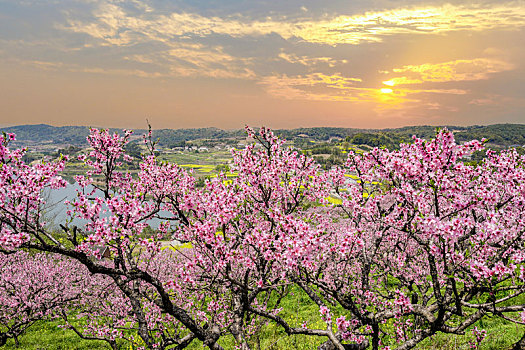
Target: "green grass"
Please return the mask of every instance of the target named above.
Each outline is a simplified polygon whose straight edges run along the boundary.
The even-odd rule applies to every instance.
[[[2,349],[10,349],[27,350],[31,349],[48,350],[64,350],[68,349],[87,350],[110,349],[106,342],[82,340],[72,331],[63,329],[58,327],[59,322],[39,322],[34,325],[19,339],[20,347],[16,348],[14,342],[11,338]],[[508,349],[519,340],[525,331],[525,327],[513,324],[498,318],[487,318],[476,324],[479,328],[487,329],[487,337],[482,343],[480,349],[485,350],[503,350]],[[326,339],[299,335],[291,336],[286,336],[282,329],[272,324],[269,324],[262,328],[258,336],[262,349],[269,350],[306,350],[315,349]],[[299,294],[284,301],[282,305],[285,310],[280,314],[294,326],[299,326],[305,319],[310,327],[324,328],[319,318],[318,308],[303,296]],[[469,342],[473,337],[468,329],[466,336],[444,334],[439,333],[419,344],[415,349],[426,350],[436,349],[449,350],[464,350],[469,349]],[[232,349],[234,345],[233,339],[226,337],[219,342],[226,349]],[[188,349],[192,350],[203,349],[202,344],[195,340]],[[255,337],[251,339],[255,342]]]
[[[485,350],[497,350],[510,349],[523,335],[525,331],[525,327],[508,322],[498,318],[487,318],[475,324],[480,328],[487,330],[487,335],[485,339],[480,345],[480,349]],[[469,329],[464,336],[439,333],[419,344],[417,349],[426,350],[434,349],[455,350],[470,349],[468,342],[473,339],[472,334]]]
[[[28,329],[26,333],[19,338],[20,346],[17,348],[13,339],[9,339],[6,345],[1,349],[8,349],[27,350],[31,349],[36,350],[86,350],[109,349],[111,348],[103,341],[92,341],[80,339],[73,331],[64,329],[58,327],[59,323],[51,321],[52,322],[38,322]]]

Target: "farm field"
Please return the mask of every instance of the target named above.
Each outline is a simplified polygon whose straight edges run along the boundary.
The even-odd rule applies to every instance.
[[[209,152],[203,152],[199,153],[193,152],[180,152],[160,153],[159,160],[177,164],[187,170],[191,170],[196,178],[200,178],[217,174],[221,169],[221,165],[226,165],[230,163],[232,158],[230,152],[226,150],[217,151],[217,149]],[[70,158],[71,160],[66,163],[66,166],[62,173],[69,182],[72,182],[74,176],[84,173],[86,169],[82,163]],[[136,167],[128,166],[129,173],[133,174],[138,171]]]
[[[209,176],[217,172],[217,166],[222,165],[226,165],[231,162],[232,158],[231,153],[227,150],[211,150],[213,151],[199,153],[191,152],[183,152],[167,154],[161,154],[159,158],[166,161],[177,164],[187,170],[192,169],[196,177]]]

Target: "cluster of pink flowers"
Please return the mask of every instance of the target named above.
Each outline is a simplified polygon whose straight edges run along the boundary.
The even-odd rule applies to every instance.
[[[475,339],[471,341],[470,340],[469,345],[471,349],[478,349],[480,344],[485,338],[487,334],[487,331],[482,329],[478,329],[477,325],[471,329],[474,338]]]

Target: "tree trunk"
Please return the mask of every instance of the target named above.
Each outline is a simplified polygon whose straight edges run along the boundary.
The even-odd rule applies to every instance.
[[[243,325],[244,321],[243,316],[242,302],[240,298],[235,298],[234,303],[234,319],[232,325],[230,326],[230,330],[235,339],[240,346],[240,350],[251,350],[249,346],[244,337]]]

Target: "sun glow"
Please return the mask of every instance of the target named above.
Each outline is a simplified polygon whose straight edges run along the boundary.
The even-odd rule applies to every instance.
[[[382,88],[380,89],[381,93],[388,94],[392,93],[393,91],[392,89],[388,88]]]
[[[395,81],[393,80],[389,80],[387,81],[386,81],[381,82],[385,85],[389,86],[393,86],[395,85]]]

